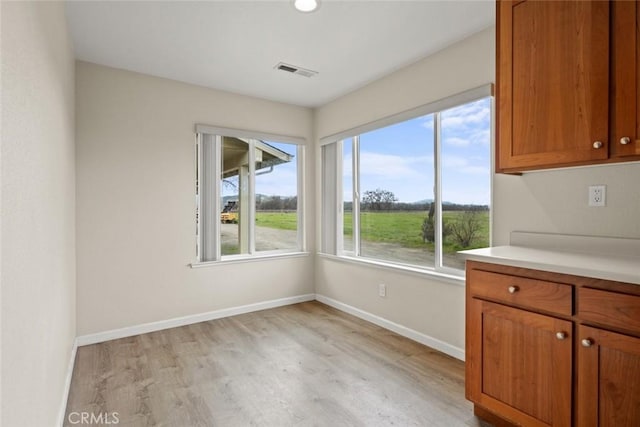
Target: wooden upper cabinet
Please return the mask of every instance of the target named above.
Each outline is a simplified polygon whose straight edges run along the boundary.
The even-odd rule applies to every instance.
[[[640,4],[635,1],[614,1],[611,6],[612,19],[611,44],[611,93],[612,99],[610,112],[611,116],[610,151],[612,158],[640,155]]]
[[[497,79],[496,90],[497,106],[496,163],[498,172],[510,172],[640,159],[640,48],[640,8],[637,1],[537,1],[497,0]]]
[[[522,170],[565,165],[608,158],[609,44],[609,3],[602,1],[529,1],[499,1],[498,6],[498,82],[497,86],[498,110],[498,168]],[[594,149],[594,143],[601,146]]]

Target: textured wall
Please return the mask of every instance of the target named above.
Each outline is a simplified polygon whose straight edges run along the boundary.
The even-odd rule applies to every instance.
[[[195,260],[195,140],[194,127],[196,123],[302,137],[311,142],[312,110],[251,98],[163,79],[82,62],[77,62],[77,154],[78,306],[78,335],[82,335],[280,298],[313,293],[313,256],[220,265],[192,270],[188,265]],[[313,153],[310,149],[307,165],[307,191],[313,190]],[[308,224],[313,224],[313,199],[309,198],[306,208]],[[314,244],[311,229],[307,236],[310,245]]]
[[[1,239],[2,387],[2,414],[0,424],[7,426],[51,426],[56,424],[62,403],[66,375],[76,331],[75,201],[74,102],[74,61],[62,2],[1,2],[1,79],[2,107],[1,156]]]

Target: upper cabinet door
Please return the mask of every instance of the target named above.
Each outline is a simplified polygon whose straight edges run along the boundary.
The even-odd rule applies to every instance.
[[[611,58],[611,72],[612,76],[611,85],[611,120],[610,153],[612,158],[640,155],[640,47],[640,5],[634,1],[613,1],[612,5]]]
[[[609,155],[609,55],[610,9],[608,1],[520,1],[504,0],[498,2],[497,25],[497,170],[508,172],[590,163],[607,159]]]

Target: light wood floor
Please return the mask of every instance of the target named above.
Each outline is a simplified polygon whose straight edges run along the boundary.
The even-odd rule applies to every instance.
[[[78,348],[64,426],[75,426],[69,420],[70,413],[118,413],[119,426],[333,426],[486,426],[472,415],[472,405],[464,400],[464,366],[462,362],[376,326],[317,302],[310,302],[146,334]],[[78,415],[73,414],[71,420],[76,422]]]

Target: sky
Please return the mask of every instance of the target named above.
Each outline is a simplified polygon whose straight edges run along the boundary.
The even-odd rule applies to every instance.
[[[379,188],[393,192],[400,202],[413,202],[434,198],[434,115],[428,115],[360,135],[360,181],[361,193]],[[490,122],[491,118],[490,97],[444,111],[441,115],[442,145],[442,200],[450,203],[488,205],[490,201]],[[344,200],[351,200],[351,145],[348,141],[344,146]]]
[[[360,135],[360,171],[361,193],[379,188],[393,192],[400,202],[415,202],[433,198],[434,172],[434,124],[433,115],[428,115]],[[490,122],[491,118],[490,97],[441,112],[442,146],[442,200],[450,203],[490,205]],[[256,176],[256,193],[266,195],[293,196],[297,195],[297,160],[296,145],[267,141],[270,145],[295,156],[293,162],[277,165],[272,173]],[[343,175],[344,201],[351,201],[351,167],[352,157],[350,140],[345,140],[343,157],[344,171]],[[223,195],[232,194],[227,190],[223,190]]]

